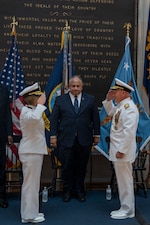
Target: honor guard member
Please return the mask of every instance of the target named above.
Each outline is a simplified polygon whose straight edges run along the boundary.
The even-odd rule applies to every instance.
[[[136,154],[136,133],[138,125],[139,118],[139,114],[138,110],[136,106],[132,100],[130,94],[130,92],[135,90],[131,86],[125,83],[118,79],[115,79],[115,85],[111,88],[107,94],[106,99],[102,102],[105,109],[108,115],[112,117],[112,121],[110,133],[110,143],[109,156],[109,160],[113,162],[113,164],[115,171],[117,182],[119,194],[120,205],[120,209],[111,212],[110,214],[112,219],[120,219],[131,218],[135,216],[135,205],[134,192],[132,170],[132,164],[135,160]]]
[[[43,161],[43,157],[48,154],[47,152],[47,148],[45,136],[45,127],[43,117],[43,112],[47,109],[44,105],[46,100],[45,94],[43,94],[40,90],[38,83],[36,83],[24,89],[20,94],[23,98],[26,105],[22,109],[20,117],[20,124],[22,133],[22,137],[19,148],[19,156],[22,163],[23,177],[23,181],[21,195],[21,215],[22,223],[37,223],[41,222],[45,220],[44,214],[39,212],[39,200],[40,180]]]

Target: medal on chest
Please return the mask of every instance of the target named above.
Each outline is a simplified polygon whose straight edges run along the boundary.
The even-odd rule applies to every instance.
[[[118,130],[118,125],[119,119],[121,112],[121,110],[119,111],[115,114],[115,121],[114,119],[115,123],[115,127],[114,125],[115,130]]]

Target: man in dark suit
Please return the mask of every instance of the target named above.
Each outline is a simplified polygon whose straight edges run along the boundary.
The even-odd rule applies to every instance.
[[[92,146],[99,142],[100,132],[100,122],[98,109],[96,105],[94,96],[82,92],[83,88],[83,83],[80,77],[75,76],[70,79],[69,84],[69,93],[59,96],[56,99],[51,118],[51,135],[50,142],[52,146],[58,150],[61,163],[62,163],[63,196],[63,201],[68,202],[73,195],[77,196],[78,200],[82,202],[86,200],[85,197],[85,191],[84,182],[86,173],[86,169],[88,161]]]
[[[6,173],[5,169],[6,163],[6,142],[8,145],[12,145],[13,141],[12,134],[13,136],[12,120],[10,108],[9,97],[7,87],[1,84],[0,85],[0,207],[5,208],[9,207],[8,206],[8,203],[6,197]]]

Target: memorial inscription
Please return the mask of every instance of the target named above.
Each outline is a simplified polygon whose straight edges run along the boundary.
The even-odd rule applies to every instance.
[[[126,32],[123,28],[125,22],[130,22],[133,28],[130,33],[130,36],[132,40],[131,47],[131,54],[133,57],[134,45],[134,35],[136,31],[134,28],[136,22],[135,17],[136,0],[127,0],[125,1],[111,0],[45,0],[41,1],[37,0],[27,0],[17,1],[5,0],[0,3],[1,20],[0,21],[0,34],[1,38],[0,45],[0,69],[1,71],[11,44],[11,40],[10,36],[12,17],[15,16],[19,26],[16,26],[18,47],[22,62],[23,70],[26,80],[29,85],[38,80],[44,90],[60,50],[61,37],[61,33],[65,24],[66,20],[68,20],[71,28],[72,38],[72,57],[76,75],[81,75],[84,81],[85,89],[88,92],[95,95],[98,105],[101,106],[101,101],[103,100],[115,73],[124,51],[124,43]]]

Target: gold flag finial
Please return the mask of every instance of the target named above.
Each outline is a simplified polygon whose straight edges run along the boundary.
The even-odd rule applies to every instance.
[[[65,27],[64,25],[62,34],[61,43],[61,50],[63,48],[64,44],[64,33],[65,33],[69,34],[70,32],[70,27],[68,22],[66,19]]]
[[[66,19],[66,25],[65,23],[64,31],[70,31],[70,27],[68,21]]]
[[[124,25],[124,29],[125,27],[127,31],[127,36],[129,37],[130,30],[132,27],[131,23],[125,23]]]
[[[18,24],[18,23],[15,18],[15,17],[14,15],[12,19],[13,21],[11,24],[12,28],[11,35],[16,35],[16,27]]]

